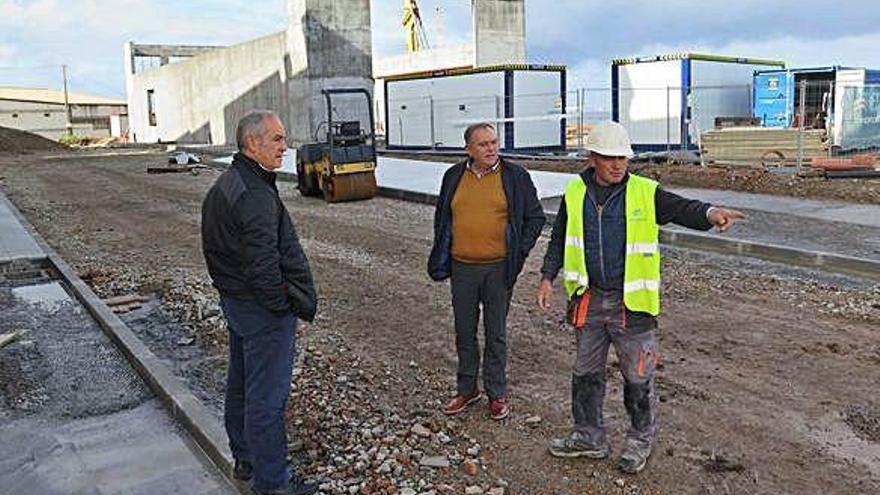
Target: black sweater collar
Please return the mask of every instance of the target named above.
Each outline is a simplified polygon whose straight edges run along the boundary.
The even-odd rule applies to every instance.
[[[267,171],[261,167],[258,163],[241,152],[237,152],[233,158],[233,164],[241,166],[249,170],[270,185],[274,186],[276,181],[276,173]]]

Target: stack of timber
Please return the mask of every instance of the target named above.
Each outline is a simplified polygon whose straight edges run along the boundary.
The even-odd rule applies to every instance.
[[[792,128],[730,127],[706,131],[701,136],[701,151],[705,162],[713,162],[718,164],[743,165],[759,167],[766,166],[788,166],[796,164],[798,156],[799,136],[800,130]],[[803,155],[803,162],[808,164],[813,157],[827,156],[827,151],[824,130],[804,130],[802,139]]]

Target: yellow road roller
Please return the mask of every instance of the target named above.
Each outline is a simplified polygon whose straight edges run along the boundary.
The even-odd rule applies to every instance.
[[[299,191],[305,196],[322,196],[326,202],[337,202],[367,199],[374,197],[377,189],[375,172],[376,164],[372,102],[370,94],[365,88],[347,89],[326,89],[322,91],[326,102],[326,128],[323,141],[317,138],[325,122],[316,131],[315,142],[302,145],[297,152],[297,182]]]

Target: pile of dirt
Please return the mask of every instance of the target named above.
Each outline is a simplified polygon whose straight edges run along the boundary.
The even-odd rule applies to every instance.
[[[35,151],[57,151],[67,149],[62,144],[32,133],[0,126],[0,152],[17,154]]]

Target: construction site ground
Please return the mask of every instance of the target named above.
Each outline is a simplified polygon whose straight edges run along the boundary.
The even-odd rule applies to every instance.
[[[508,326],[511,417],[500,423],[488,419],[485,401],[459,417],[445,418],[437,409],[454,391],[455,352],[449,285],[429,281],[424,268],[431,241],[433,207],[381,198],[355,203],[333,204],[300,196],[292,183],[280,183],[280,193],[292,215],[316,277],[320,298],[319,318],[300,327],[298,366],[288,414],[292,454],[305,474],[321,481],[323,493],[464,493],[468,486],[473,493],[542,494],[622,493],[820,493],[880,493],[880,332],[880,285],[868,281],[747,259],[680,249],[665,249],[663,305],[659,334],[662,361],[657,380],[662,430],[647,469],[638,476],[623,476],[610,461],[558,460],[546,454],[546,440],[569,431],[569,392],[574,336],[562,323],[563,295],[558,288],[550,312],[538,310],[534,301],[546,236],[539,240],[514,292]],[[201,200],[219,173],[147,175],[146,166],[167,160],[166,154],[56,153],[53,159],[36,152],[28,155],[0,155],[0,187],[56,251],[103,297],[134,293],[151,296],[152,302],[124,319],[220,416],[225,369],[225,327],[202,259],[199,228]],[[620,453],[625,421],[620,376],[612,359],[605,417],[616,456]],[[841,192],[833,198],[878,204],[878,182],[862,181],[850,196]],[[837,229],[827,234],[844,238],[848,231]]]

